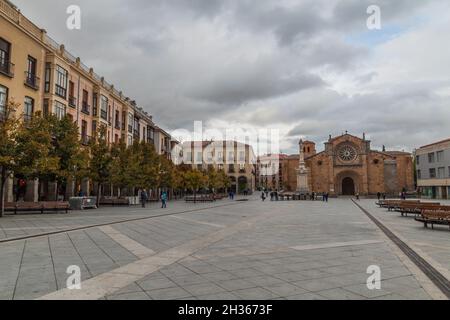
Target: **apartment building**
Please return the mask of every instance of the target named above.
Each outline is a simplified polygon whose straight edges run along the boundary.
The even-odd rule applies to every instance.
[[[224,170],[231,180],[231,190],[237,193],[242,193],[246,190],[252,192],[256,189],[256,158],[252,146],[242,143],[234,141],[186,141],[182,145],[183,164],[191,165],[193,169],[206,170],[211,167],[217,170]]]
[[[0,114],[9,100],[20,104],[18,111],[25,121],[38,111],[47,114],[51,113],[61,118],[67,115],[79,126],[80,143],[87,145],[102,124],[107,127],[107,139],[109,143],[117,143],[121,140],[130,145],[137,141],[146,141],[154,144],[159,154],[170,154],[171,140],[170,135],[155,125],[152,117],[132,100],[83,63],[80,58],[72,55],[64,46],[59,44],[49,37],[46,31],[38,27],[25,17],[10,1],[0,0]],[[28,201],[37,201],[39,181],[28,181],[24,199]],[[18,178],[8,181],[7,192],[7,200],[12,201]],[[85,182],[81,187],[82,191],[89,194],[89,183]],[[44,186],[49,194],[55,194],[49,186]],[[159,146],[160,141],[157,132],[162,136],[163,147]]]
[[[437,199],[450,199],[450,139],[437,142],[421,147],[415,151],[417,186],[422,197]]]

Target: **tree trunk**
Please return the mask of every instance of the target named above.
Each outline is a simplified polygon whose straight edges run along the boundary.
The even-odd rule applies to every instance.
[[[56,179],[55,184],[55,201],[58,201],[58,195],[59,197],[58,188],[58,182]]]
[[[97,208],[99,208],[100,202],[100,194],[101,184],[99,183],[97,183],[97,193],[96,191],[97,195],[96,204]]]
[[[5,202],[4,195],[4,189],[6,181],[6,170],[2,169],[0,181],[0,217],[3,217],[4,213],[4,206]]]

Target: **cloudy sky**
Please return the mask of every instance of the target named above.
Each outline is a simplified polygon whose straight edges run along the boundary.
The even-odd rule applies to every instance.
[[[364,131],[374,146],[408,150],[450,136],[450,2],[446,0],[157,0],[13,0],[22,12],[75,55],[81,57],[83,62],[134,99],[154,116],[156,122],[169,131],[181,128],[193,131],[193,121],[203,121],[205,128],[231,128],[280,129],[282,152],[294,152],[299,138],[304,137],[321,145],[329,134],[338,135],[345,131],[361,136]],[[70,31],[66,27],[66,8],[72,4],[80,5],[82,12],[82,29]],[[367,7],[375,3],[381,8],[382,30],[368,30],[367,25]]]

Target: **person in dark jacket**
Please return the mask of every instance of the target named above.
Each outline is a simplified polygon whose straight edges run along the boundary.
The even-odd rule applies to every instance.
[[[148,195],[146,191],[147,190],[142,190],[141,193],[140,197],[141,199],[142,208],[145,208],[146,206],[147,201],[148,199]]]

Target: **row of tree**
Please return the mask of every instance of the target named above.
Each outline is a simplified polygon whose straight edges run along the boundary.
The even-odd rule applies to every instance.
[[[128,148],[123,141],[116,144],[108,144],[106,127],[101,125],[86,147],[81,144],[77,125],[67,116],[60,120],[54,115],[45,116],[37,113],[24,121],[17,115],[18,105],[10,101],[5,107],[1,115],[0,124],[0,166],[1,170],[0,185],[0,217],[4,211],[5,185],[8,178],[13,174],[28,180],[38,179],[42,181],[54,182],[58,185],[67,185],[69,181],[77,183],[86,178],[94,182],[96,195],[102,194],[102,186],[106,184],[112,185],[119,190],[119,195],[122,190],[133,190],[138,189],[155,190],[164,188],[176,191],[184,191],[189,190],[195,193],[202,189],[208,189],[214,191],[230,187],[230,181],[224,171],[218,171],[213,168],[204,171],[192,170],[188,167],[182,166],[174,166],[172,162],[155,151],[153,144],[145,142],[137,142]],[[97,203],[101,199],[97,195]]]

